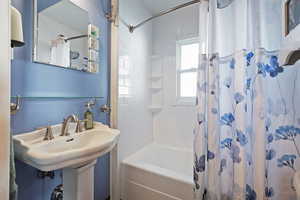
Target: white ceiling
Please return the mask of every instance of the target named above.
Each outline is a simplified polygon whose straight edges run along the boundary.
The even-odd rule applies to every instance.
[[[161,11],[164,10],[171,8],[172,8],[181,4],[186,3],[192,0],[142,0],[147,9],[153,14],[156,14]]]

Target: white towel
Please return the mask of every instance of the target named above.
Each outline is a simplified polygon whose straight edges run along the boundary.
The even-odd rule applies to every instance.
[[[67,67],[70,67],[70,43],[69,41],[65,41],[64,37],[60,37],[57,39],[52,41],[51,47],[51,51],[50,64]]]

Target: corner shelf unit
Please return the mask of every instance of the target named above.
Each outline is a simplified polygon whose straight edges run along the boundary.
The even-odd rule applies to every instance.
[[[163,75],[153,75],[148,78],[152,81],[157,81],[162,79],[163,77]]]
[[[151,105],[153,106],[149,106],[148,108],[152,113],[156,113],[161,111],[162,109],[162,107],[161,106],[157,106]]]
[[[151,56],[151,73],[149,77],[150,84],[149,88],[151,93],[151,104],[148,108],[153,114],[158,113],[163,110],[163,93],[164,89],[163,84],[163,77],[164,79],[163,72],[163,66],[164,58],[160,56],[156,55],[155,56]]]
[[[149,88],[152,92],[157,92],[163,89],[162,87],[153,87],[153,86]]]

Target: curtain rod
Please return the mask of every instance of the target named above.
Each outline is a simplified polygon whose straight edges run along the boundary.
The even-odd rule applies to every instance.
[[[136,25],[129,25],[126,23],[124,23],[128,28],[131,33],[133,33],[135,29],[154,19],[158,17],[162,16],[177,10],[194,4],[199,3],[202,1],[209,1],[207,0],[194,0],[189,2],[188,2],[174,7],[166,10],[162,11],[159,13],[153,16],[148,18],[145,20],[141,22]]]
[[[80,36],[76,36],[65,39],[65,41],[67,41],[81,38],[88,37],[88,35],[78,35]]]

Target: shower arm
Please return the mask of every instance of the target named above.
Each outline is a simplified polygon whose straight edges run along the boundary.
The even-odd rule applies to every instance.
[[[153,16],[148,18],[145,20],[141,22],[136,25],[130,25],[124,22],[125,21],[121,19],[121,22],[127,26],[130,32],[133,33],[135,29],[154,19],[158,17],[162,16],[177,10],[194,4],[199,3],[202,1],[209,1],[207,0],[194,0],[189,2],[188,2],[177,6],[163,11]]]

